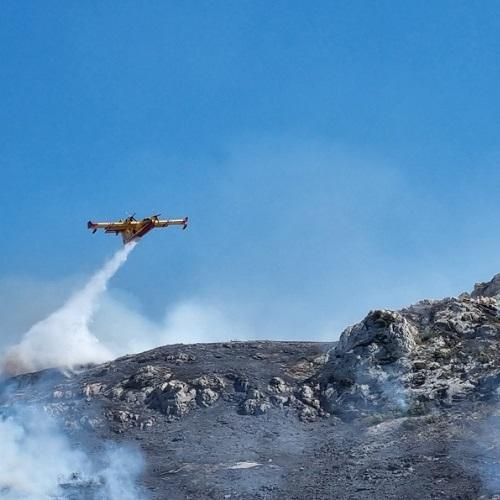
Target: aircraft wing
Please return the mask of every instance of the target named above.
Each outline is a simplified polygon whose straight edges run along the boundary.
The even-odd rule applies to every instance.
[[[107,232],[122,232],[128,229],[132,226],[131,222],[96,222],[96,223],[89,221],[87,224],[87,228],[96,230],[99,229],[103,229]],[[131,221],[134,222],[136,221]]]
[[[182,219],[153,219],[155,227],[166,227],[172,225],[182,225],[184,230],[187,227],[188,223],[188,218],[186,217]]]

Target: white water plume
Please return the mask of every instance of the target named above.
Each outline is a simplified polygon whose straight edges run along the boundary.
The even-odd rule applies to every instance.
[[[53,367],[71,368],[78,365],[93,362],[99,363],[113,358],[114,354],[100,342],[90,331],[89,327],[99,303],[99,299],[106,290],[108,282],[123,264],[136,244],[132,242],[117,251],[113,257],[97,272],[92,276],[83,289],[77,292],[59,309],[44,319],[32,326],[24,335],[19,343],[9,348],[2,361],[2,371],[10,375],[15,375]]]

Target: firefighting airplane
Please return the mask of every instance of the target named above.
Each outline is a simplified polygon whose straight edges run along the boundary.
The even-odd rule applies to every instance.
[[[153,229],[167,227],[173,225],[179,225],[186,229],[188,222],[188,217],[181,219],[159,219],[160,213],[140,220],[136,220],[133,215],[125,219],[114,222],[96,222],[88,221],[87,225],[88,229],[93,229],[93,234],[99,229],[104,229],[105,233],[113,233],[117,235],[121,233],[124,245],[140,238]]]

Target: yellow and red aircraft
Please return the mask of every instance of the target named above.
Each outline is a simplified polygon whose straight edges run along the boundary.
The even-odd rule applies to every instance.
[[[88,221],[87,228],[92,229],[94,234],[98,229],[104,229],[105,233],[121,234],[124,244],[140,238],[153,229],[167,227],[173,225],[179,225],[186,229],[188,222],[188,217],[181,219],[159,219],[160,213],[140,220],[136,220],[133,215],[127,218],[116,222],[96,222]]]

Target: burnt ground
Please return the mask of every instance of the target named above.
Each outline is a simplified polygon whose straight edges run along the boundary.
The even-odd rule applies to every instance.
[[[83,446],[93,455],[100,455],[105,440],[130,444],[141,450],[147,462],[141,481],[151,499],[261,499],[452,498],[456,499],[493,498],[499,455],[490,440],[497,427],[489,428],[497,406],[479,402],[450,407],[424,415],[384,418],[377,414],[366,415],[351,422],[326,414],[303,418],[301,404],[271,404],[256,414],[243,414],[243,405],[253,387],[265,393],[272,377],[279,377],[294,391],[319,370],[332,343],[274,342],[231,342],[233,343],[167,346],[66,375],[51,371],[18,377],[5,382],[1,401],[3,410],[16,402],[41,405],[59,418],[76,446]],[[194,404],[184,413],[177,414],[156,408],[117,393],[115,388],[146,366],[163,369],[171,373],[170,380],[191,381],[203,375],[218,375],[227,382],[218,399],[207,407]],[[94,498],[90,489],[83,497]]]

